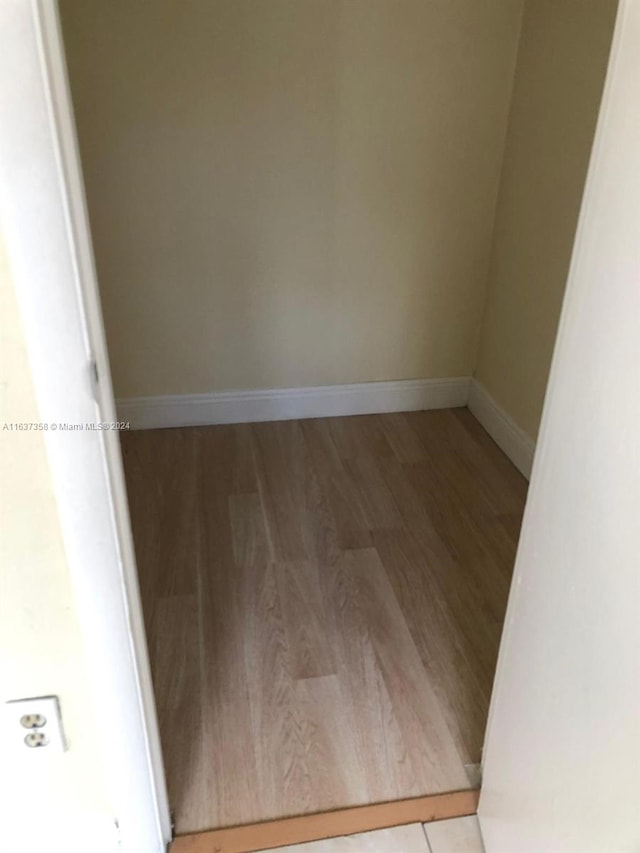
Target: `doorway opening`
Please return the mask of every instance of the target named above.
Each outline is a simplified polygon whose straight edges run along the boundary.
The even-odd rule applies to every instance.
[[[526,491],[530,463],[598,108],[616,5],[614,1],[567,12],[564,4],[510,3],[337,2],[289,0],[82,4],[61,0],[61,15],[114,381],[122,418],[135,428],[120,437],[171,804],[178,834],[478,787],[485,725]],[[576,57],[590,57],[575,78]]]

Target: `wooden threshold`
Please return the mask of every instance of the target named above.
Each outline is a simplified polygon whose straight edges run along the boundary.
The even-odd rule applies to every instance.
[[[180,836],[175,839],[170,848],[170,853],[250,853],[254,851],[275,848],[413,823],[423,823],[475,814],[477,810],[479,790],[464,790],[452,792],[355,807],[215,830]]]

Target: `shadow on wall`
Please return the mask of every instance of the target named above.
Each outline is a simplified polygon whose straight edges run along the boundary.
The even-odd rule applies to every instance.
[[[525,8],[497,212],[486,307],[478,359],[476,377],[497,402],[533,440],[537,435],[552,355],[607,66],[618,0],[527,0]]]
[[[193,393],[234,388],[301,386],[390,379],[468,376],[472,370],[489,255],[491,232],[521,14],[521,2],[458,0],[444,4],[410,0],[208,0],[143,2],[88,0],[82,4],[61,0],[61,10],[116,391],[121,396]]]

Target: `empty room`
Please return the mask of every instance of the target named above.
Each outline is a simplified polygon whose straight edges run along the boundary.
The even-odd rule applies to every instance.
[[[138,575],[174,830],[177,836],[461,792],[462,814],[473,814],[496,664],[544,398],[609,55],[617,3],[609,0],[60,0],[60,16],[115,396]]]

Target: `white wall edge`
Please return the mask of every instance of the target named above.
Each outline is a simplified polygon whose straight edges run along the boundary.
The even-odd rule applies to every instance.
[[[6,0],[0,14],[0,99],[4,108],[0,140],[0,203],[3,229],[21,317],[40,418],[45,423],[113,421],[115,412],[78,151],[56,0]],[[104,848],[127,853],[162,853],[171,839],[171,826],[124,484],[117,434],[104,431],[48,431],[43,433],[81,634],[97,729],[96,748],[103,766],[108,800],[107,827],[118,825],[118,833],[102,832]],[[41,819],[50,839],[57,838],[55,827],[45,823],[44,812]],[[84,819],[81,806],[73,818],[80,827]],[[97,366],[99,383],[92,383],[92,364]]]
[[[639,345],[640,217],[640,127],[638,105],[640,74],[640,0],[620,0],[610,55],[543,410],[533,473],[522,527],[492,693],[483,753],[483,782],[478,812],[485,849],[496,853],[558,851],[565,853],[636,853],[640,836],[640,812],[637,806],[640,741],[636,710],[640,705],[640,644],[637,516],[640,503],[637,424],[640,419]]]
[[[535,441],[524,431],[515,422],[476,379],[471,379],[467,406],[471,412],[498,445],[518,469],[526,478],[530,479],[536,445]]]
[[[223,424],[367,414],[459,407],[467,405],[470,382],[469,376],[446,379],[407,380],[296,388],[213,392],[208,394],[175,395],[121,399],[117,401],[118,420],[129,422],[132,429],[140,429]]]

